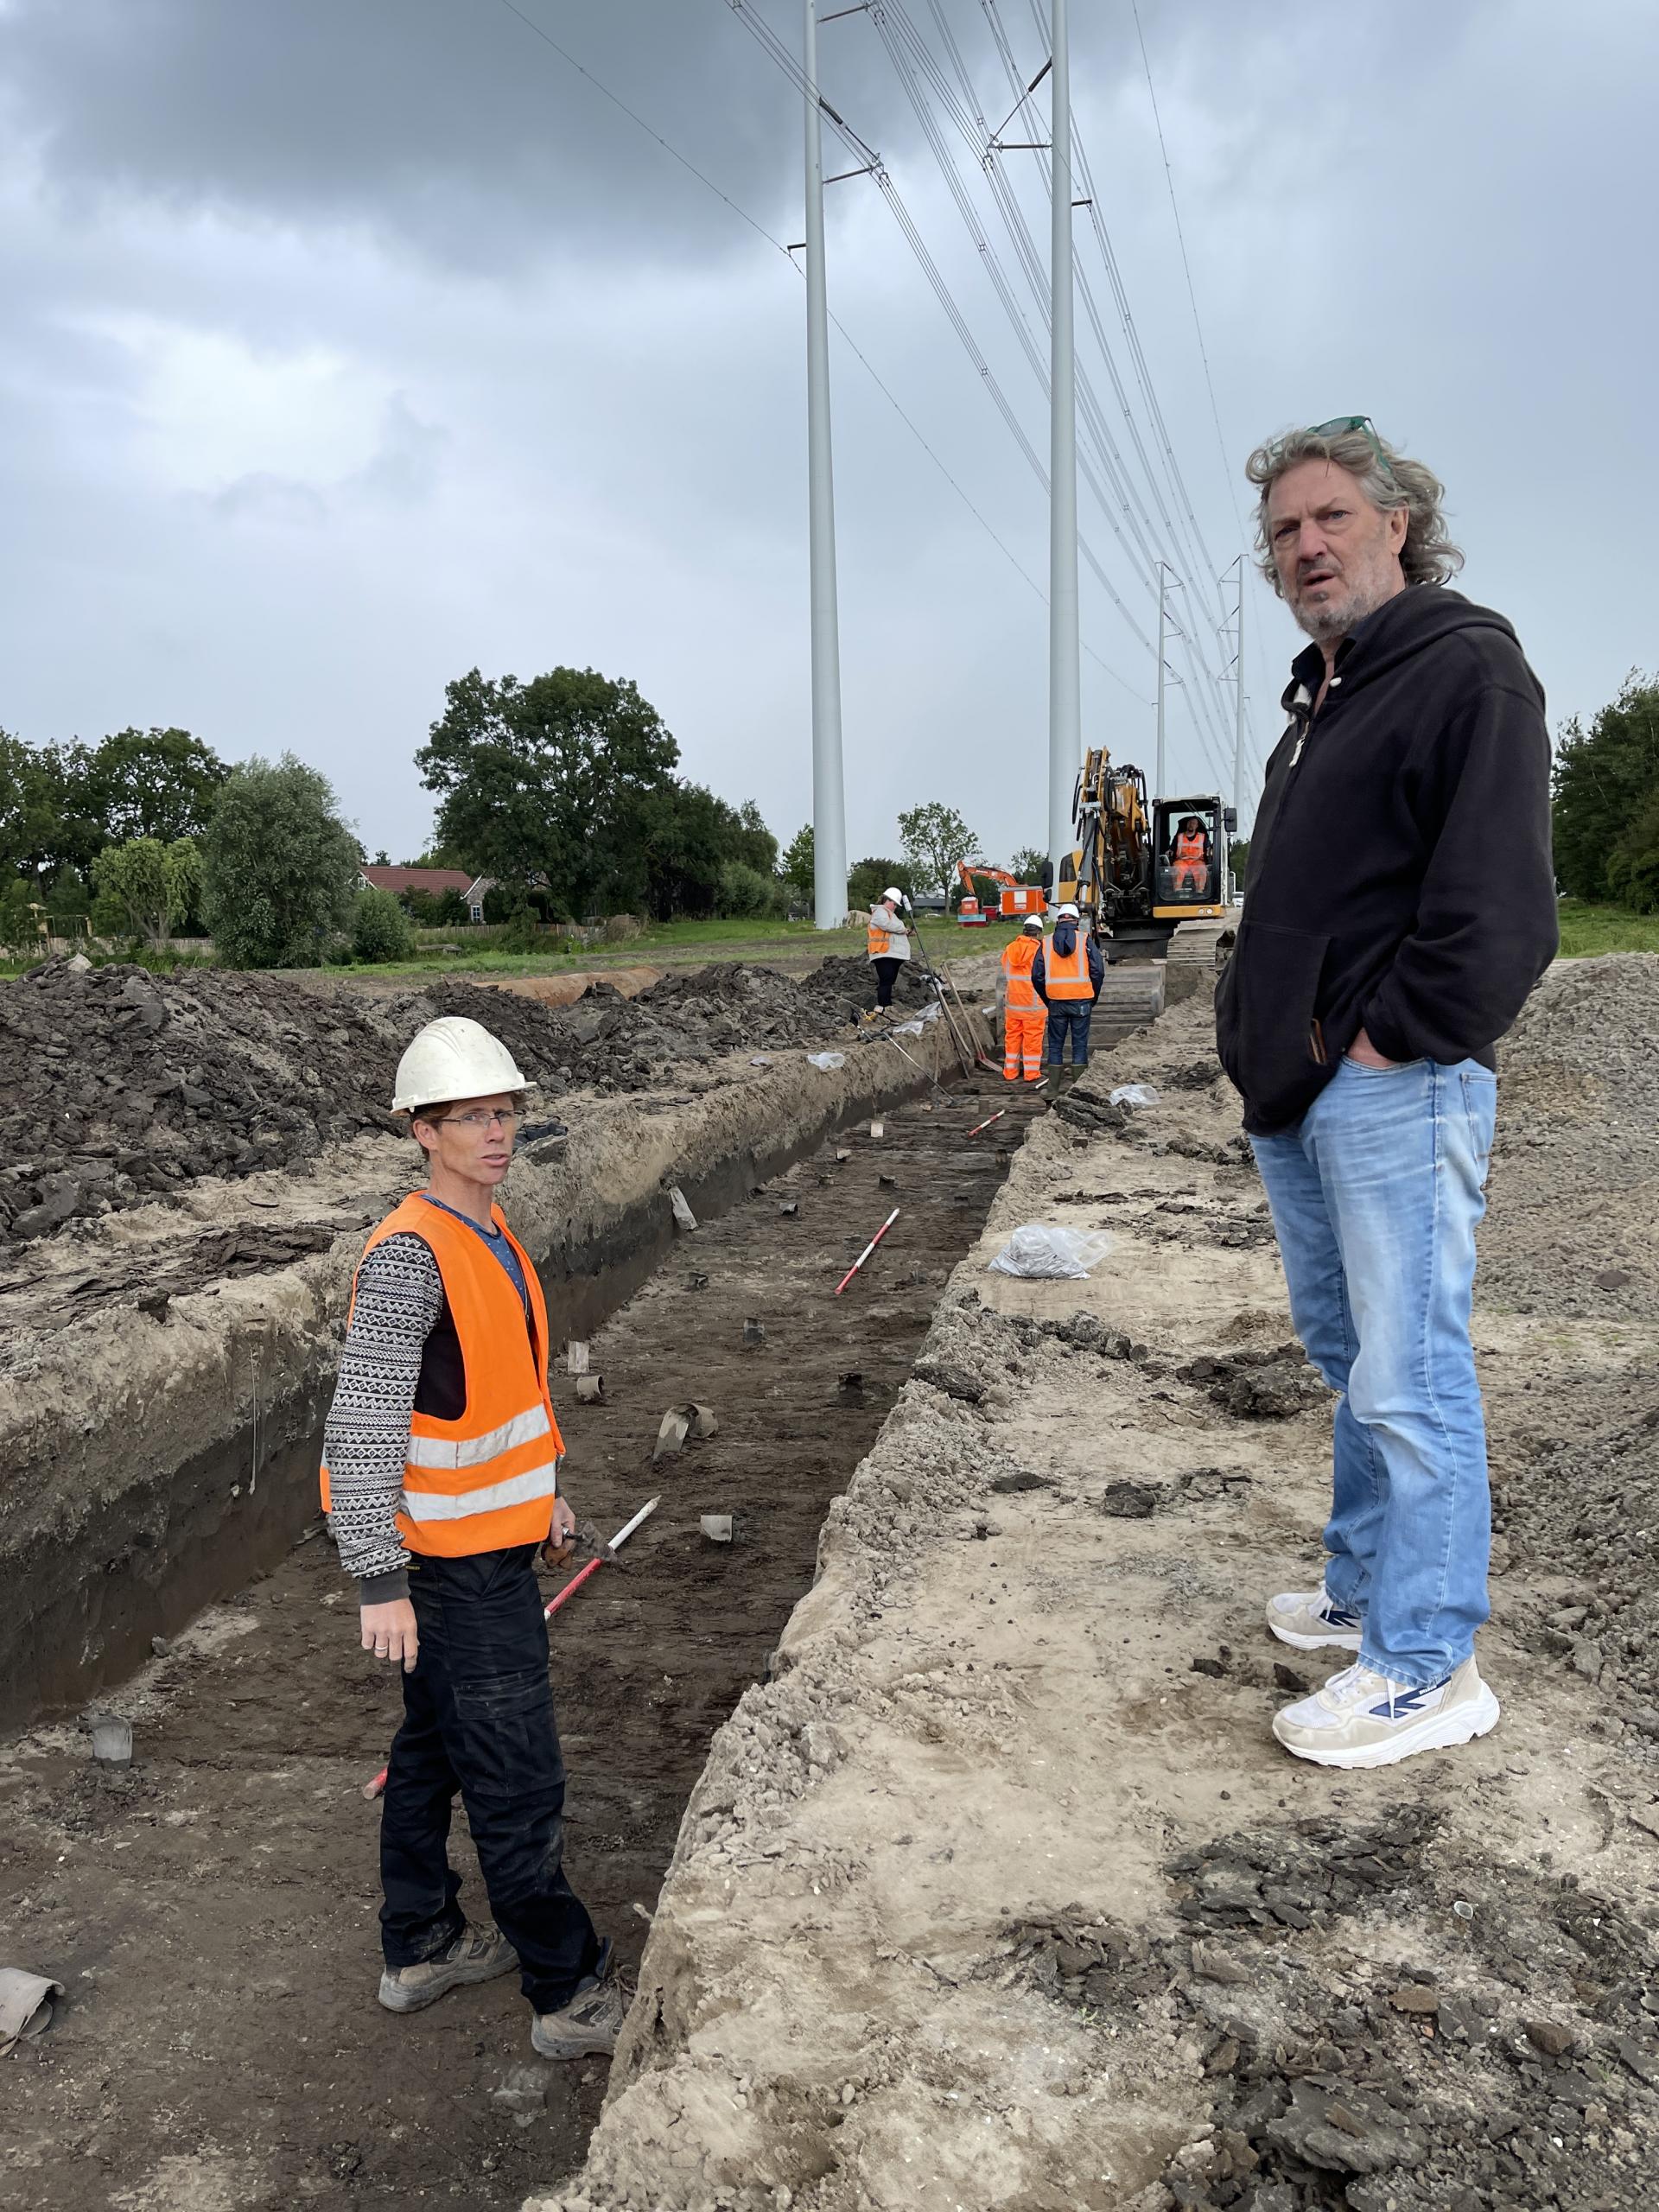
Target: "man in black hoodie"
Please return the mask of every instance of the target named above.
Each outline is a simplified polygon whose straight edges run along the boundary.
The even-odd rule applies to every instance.
[[[1217,997],[1217,1040],[1268,1191],[1299,1335],[1338,1399],[1326,1571],[1319,1589],[1272,1598],[1267,1625],[1295,1649],[1337,1646],[1357,1662],[1274,1719],[1274,1735],[1294,1755],[1337,1767],[1375,1766],[1488,1732],[1499,1710],[1473,1659],[1474,1634],[1486,1618],[1490,1515],[1483,1417],[1469,1333],[1476,1226],[1482,1214],[1496,1104],[1495,1047],[1556,950],[1557,929],[1549,836],[1549,747],[1541,690],[1507,621],[1445,587],[1462,560],[1445,535],[1440,482],[1356,416],[1287,435],[1251,455],[1262,569],[1310,638],[1283,698],[1291,721],[1271,757],[1251,842],[1244,917]]]

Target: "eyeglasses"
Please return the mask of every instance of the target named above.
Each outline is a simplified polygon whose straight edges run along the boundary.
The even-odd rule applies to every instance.
[[[1396,481],[1390,462],[1369,416],[1362,415],[1334,418],[1309,428],[1303,435],[1330,439],[1357,431],[1363,433],[1382,472],[1392,484]]]
[[[519,1117],[516,1109],[503,1109],[475,1110],[438,1117],[440,1122],[448,1122],[471,1131],[480,1132],[498,1123],[504,1130],[511,1128]]]

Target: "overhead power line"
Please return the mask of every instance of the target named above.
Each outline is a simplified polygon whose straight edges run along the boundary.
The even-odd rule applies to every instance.
[[[803,98],[816,99],[823,119],[861,159],[861,168],[874,181],[967,355],[1041,486],[1048,492],[1048,474],[957,300],[884,163],[809,81],[798,60],[747,0],[722,1]],[[1150,649],[1151,641],[1140,629],[1110,577],[1087,542],[1079,537],[1079,553],[1135,634]],[[1142,696],[1114,670],[1110,671],[1135,696]],[[1091,648],[1091,658],[1107,665]]]
[[[787,245],[753,216],[512,0],[499,0],[505,10],[757,235],[775,250],[799,276],[801,273]],[[1045,607],[1047,595],[967,493],[874,366],[841,319],[831,311],[830,320],[840,338],[966,509]],[[1135,698],[1143,696],[1140,690],[1085,642],[1084,649],[1104,673]]]
[[[1244,526],[1237,499],[1211,372],[1188,252],[1137,0],[1130,1],[1179,251],[1195,333],[1217,442],[1217,449],[1234,517],[1242,540]]]

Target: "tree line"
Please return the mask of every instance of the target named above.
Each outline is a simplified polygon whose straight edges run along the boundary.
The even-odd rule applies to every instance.
[[[1659,912],[1659,677],[1631,671],[1617,697],[1599,711],[1586,728],[1576,717],[1563,729],[1554,764],[1553,806],[1554,855],[1558,885],[1566,894],[1588,902],[1624,904],[1643,914]]]
[[[311,965],[330,958],[395,959],[413,952],[415,923],[464,921],[461,901],[359,888],[365,855],[326,778],[290,754],[230,765],[188,730],[125,728],[99,742],[33,746],[0,729],[0,942],[18,950],[37,943],[43,913],[60,934],[73,928],[137,944],[207,933],[227,965]],[[446,687],[444,708],[414,762],[436,806],[435,843],[410,866],[454,867],[490,880],[485,914],[527,944],[543,925],[628,912],[665,922],[677,917],[810,915],[813,893],[813,832],[808,823],[782,849],[753,801],[734,804],[680,772],[680,748],[658,713],[632,681],[558,667],[527,682],[471,671]],[[912,895],[956,889],[958,862],[983,857],[967,823],[951,807],[929,801],[898,816],[899,855],[865,857],[850,870],[849,908],[867,908],[893,882]],[[1032,851],[1014,855],[1014,873],[1036,882],[1042,856]]]

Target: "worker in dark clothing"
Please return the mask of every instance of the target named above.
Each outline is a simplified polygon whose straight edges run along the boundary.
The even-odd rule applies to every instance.
[[[1064,1063],[1066,1043],[1070,1037],[1073,1077],[1088,1065],[1090,1029],[1093,1009],[1103,984],[1105,962],[1092,933],[1081,927],[1077,906],[1068,901],[1058,908],[1052,939],[1038,951],[1029,975],[1033,989],[1048,1010],[1046,1058],[1057,1073]]]
[[[1542,692],[1508,620],[1448,588],[1462,557],[1446,537],[1440,481],[1355,416],[1286,435],[1250,456],[1262,569],[1308,638],[1283,696],[1288,723],[1270,759],[1251,842],[1245,916],[1216,997],[1217,1038],[1271,1207],[1297,1332],[1338,1398],[1325,1573],[1317,1586],[1271,1596],[1265,1625],[1298,1651],[1332,1646],[1353,1659],[1321,1689],[1280,1711],[1273,1732],[1294,1757],[1338,1769],[1372,1768],[1484,1736],[1500,1714],[1475,1658],[1475,1637],[1488,1617],[1490,1507],[1483,1409],[1469,1324],[1497,1092],[1494,1050],[1557,950],[1557,916],[1550,848],[1550,742]]]

